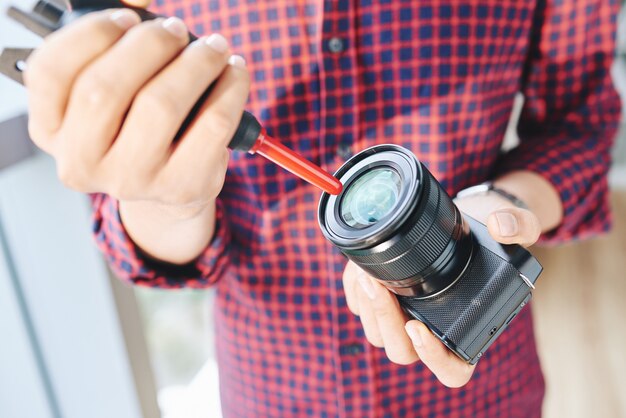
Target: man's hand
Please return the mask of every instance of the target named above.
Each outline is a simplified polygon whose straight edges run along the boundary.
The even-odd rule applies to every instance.
[[[222,188],[229,158],[227,146],[240,120],[249,90],[249,77],[242,57],[231,55],[226,39],[217,33],[189,44],[187,26],[178,18],[158,19],[141,23],[138,15],[127,8],[91,13],[50,35],[29,59],[24,77],[29,97],[29,132],[36,144],[55,158],[59,177],[67,186],[78,191],[106,193],[119,200],[122,219],[131,238],[149,254],[164,261],[184,263],[193,259],[206,247],[213,233],[215,221],[215,199]],[[173,144],[173,138],[198,99],[213,82],[214,88],[193,122],[177,144]],[[145,5],[146,0],[132,0],[133,5]]]
[[[475,367],[467,364],[446,347],[419,320],[409,320],[400,307],[395,295],[353,263],[349,261],[344,272],[343,283],[349,309],[360,318],[368,341],[376,347],[384,348],[389,359],[396,364],[408,365],[420,360],[432,371],[443,384],[449,387],[459,387],[465,385],[470,379]],[[517,208],[506,200],[496,195],[469,197],[455,202],[461,211],[486,224],[491,235],[496,241],[507,244],[531,245],[537,240],[542,230],[539,220],[531,211]]]

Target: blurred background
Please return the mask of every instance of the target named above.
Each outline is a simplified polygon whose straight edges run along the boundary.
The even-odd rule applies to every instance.
[[[35,150],[27,139],[25,114],[27,106],[23,87],[0,77],[0,418],[162,417],[167,418],[220,417],[220,410],[214,347],[211,290],[166,291],[125,287],[113,278],[91,240],[88,199],[65,189],[56,181],[53,161]],[[626,123],[622,125],[614,152],[615,162],[610,178],[616,227],[609,235],[585,242],[550,249],[534,248],[545,269],[535,294],[534,311],[539,348],[547,383],[547,395],[544,408],[546,417],[626,417],[626,326],[626,215]],[[34,46],[40,40],[2,15],[0,19],[0,48]],[[626,98],[626,16],[622,12],[613,76],[622,96]],[[33,1],[14,0],[20,7],[29,8]],[[4,12],[10,2],[0,0],[0,12]],[[506,141],[516,141],[513,127]],[[515,126],[515,111],[510,126]]]

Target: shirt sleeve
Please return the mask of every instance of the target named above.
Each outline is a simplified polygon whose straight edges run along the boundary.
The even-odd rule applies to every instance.
[[[217,282],[223,275],[228,265],[228,252],[230,237],[230,233],[227,222],[224,217],[224,210],[219,198],[217,202],[215,234],[210,244],[196,260],[185,265],[174,265],[154,260],[146,255],[135,245],[126,232],[120,218],[117,200],[105,194],[93,194],[91,199],[94,210],[93,231],[98,246],[104,254],[114,273],[121,279],[127,282],[141,286],[165,288],[205,288]]]
[[[620,4],[614,0],[549,0],[535,12],[534,31],[522,88],[525,101],[518,127],[520,145],[500,158],[496,174],[519,169],[536,172],[552,183],[559,193],[564,207],[564,217],[561,226],[541,237],[540,242],[554,243],[583,238],[608,230],[611,222],[608,198],[607,174],[611,160],[611,147],[621,115],[620,100],[612,84],[610,69],[614,56],[616,19]]]

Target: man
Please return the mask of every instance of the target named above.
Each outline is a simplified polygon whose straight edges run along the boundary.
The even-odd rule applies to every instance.
[[[396,143],[410,148],[451,194],[487,180],[526,203],[528,210],[494,192],[456,200],[461,209],[486,223],[493,238],[503,243],[533,244],[542,232],[544,242],[558,243],[607,230],[609,223],[606,174],[610,162],[609,151],[621,109],[609,76],[618,3],[614,0],[413,2],[387,1],[162,1],[155,10],[182,18],[194,33],[209,35],[187,47],[187,27],[177,18],[140,24],[136,15],[128,9],[95,13],[52,35],[30,60],[25,78],[30,97],[30,131],[37,144],[56,158],[60,178],[72,188],[93,194],[96,239],[120,277],[139,285],[165,288],[217,286],[216,319],[224,416],[373,416],[540,416],[544,386],[534,344],[530,309],[524,309],[474,368],[454,356],[418,321],[407,321],[391,293],[344,258],[322,238],[315,219],[319,191],[259,157],[227,152],[226,146],[246,105],[275,137],[331,172],[355,152],[377,143]],[[520,146],[502,156],[500,148],[516,91],[522,91],[526,99],[519,125]],[[216,85],[199,115],[178,144],[171,141],[195,101],[212,81]]]

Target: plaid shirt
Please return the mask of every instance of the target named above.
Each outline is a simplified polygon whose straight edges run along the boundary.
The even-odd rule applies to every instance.
[[[610,146],[620,114],[619,101],[610,81],[609,70],[613,57],[617,0],[461,0],[457,1],[343,0],[158,0],[156,11],[181,17],[197,35],[220,32],[230,39],[234,50],[246,58],[252,79],[249,107],[271,134],[332,173],[352,154],[378,143],[397,143],[409,148],[425,163],[450,194],[510,170],[533,170],[546,178],[559,190],[565,209],[564,224],[541,239],[550,243],[589,236],[609,228],[606,173],[610,163]],[[366,343],[360,321],[347,310],[341,279],[346,260],[323,239],[315,217],[320,191],[260,157],[233,152],[225,185],[218,201],[218,224],[213,242],[195,262],[183,267],[166,266],[142,257],[121,226],[115,199],[102,195],[94,196],[96,238],[119,276],[138,285],[170,288],[215,286],[218,353],[224,414],[228,417],[338,416],[342,417],[469,416],[475,417],[540,416],[544,386],[535,348],[529,308],[524,310],[480,361],[471,382],[461,389],[447,389],[420,363],[404,367],[390,363],[383,351]],[[502,156],[500,148],[517,91],[524,93],[525,103],[518,129],[522,145]]]

